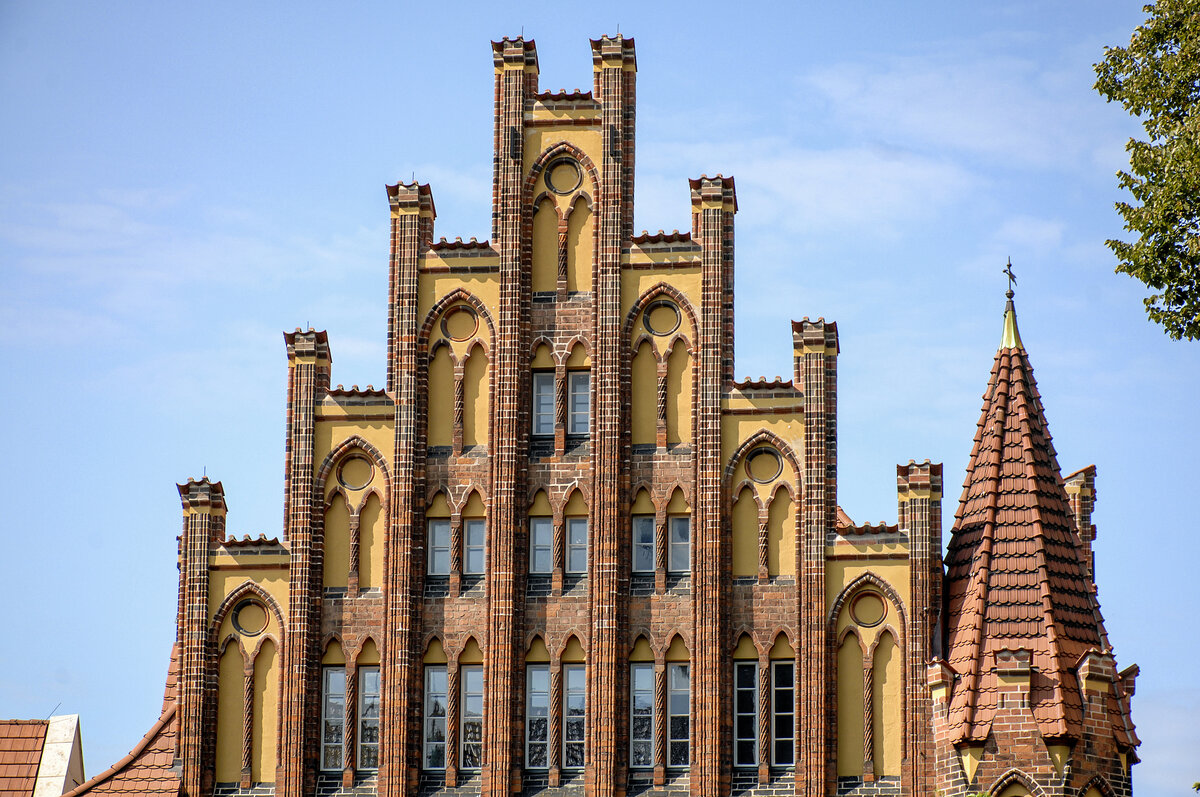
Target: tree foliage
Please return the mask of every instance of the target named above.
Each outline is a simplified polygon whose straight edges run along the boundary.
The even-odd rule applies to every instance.
[[[1150,319],[1162,325],[1171,338],[1200,339],[1200,0],[1161,0],[1144,8],[1149,18],[1135,30],[1128,47],[1106,48],[1103,60],[1094,66],[1098,77],[1095,87],[1108,101],[1120,101],[1127,111],[1141,120],[1149,140],[1130,139],[1126,148],[1130,156],[1130,170],[1117,172],[1119,185],[1130,192],[1135,203],[1119,202],[1116,206],[1125,221],[1125,229],[1140,236],[1133,242],[1110,240],[1106,242],[1120,260],[1117,270],[1142,281],[1155,292],[1144,300]]]

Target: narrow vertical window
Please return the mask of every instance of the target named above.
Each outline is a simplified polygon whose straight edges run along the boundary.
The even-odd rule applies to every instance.
[[[463,572],[467,574],[480,574],[484,573],[485,551],[486,521],[482,519],[466,519],[464,523],[464,541]]]
[[[379,764],[380,708],[380,669],[376,666],[358,668],[359,682],[359,716],[357,765],[360,770],[376,770]]]
[[[554,394],[555,374],[551,371],[537,371],[532,374],[533,401],[532,406],[532,434],[537,435],[553,435],[555,420],[555,403]]]
[[[758,762],[758,671],[757,662],[738,662],[734,663],[734,766],[756,766]]]
[[[586,517],[574,517],[566,519],[567,541],[567,554],[566,571],[572,573],[584,573],[587,569],[588,547],[588,522]]]
[[[631,665],[630,680],[630,709],[631,713],[630,738],[630,765],[633,769],[654,767],[654,665],[650,663],[636,663]]]
[[[690,723],[690,677],[688,664],[668,664],[668,765],[672,767],[685,767],[689,765]]]
[[[428,560],[427,575],[448,575],[450,570],[450,533],[449,520],[442,518],[429,518],[427,522],[427,554]]]
[[[567,433],[574,435],[587,435],[589,431],[590,385],[590,371],[570,371],[568,375],[568,416]]]
[[[427,666],[425,668],[425,691],[423,741],[423,765],[425,769],[434,770],[444,769],[446,765],[447,668],[443,666]]]
[[[552,569],[553,538],[552,519],[548,517],[530,517],[530,573],[550,573]]]
[[[585,762],[584,756],[586,725],[586,665],[563,665],[563,698],[562,702],[563,752],[563,767],[571,769],[582,769]]]
[[[465,770],[480,770],[482,759],[483,689],[483,669],[479,666],[460,666],[461,691],[460,710],[460,735],[461,767]]]
[[[794,714],[795,710],[794,661],[774,661],[772,674],[773,754],[772,763],[777,766],[790,766],[794,764],[795,733]]]
[[[669,519],[668,528],[668,569],[673,572],[690,572],[690,516],[674,516]]]
[[[655,517],[651,515],[635,515],[632,520],[633,548],[633,554],[632,571],[637,572],[646,572],[655,570]]]
[[[345,669],[340,667],[327,667],[323,671],[322,729],[321,746],[321,769],[326,770],[341,770],[344,765],[343,751],[344,747],[345,703]]]
[[[543,769],[549,766],[548,754],[549,736],[549,669],[547,665],[527,665],[526,701],[526,746],[525,767],[531,769]]]

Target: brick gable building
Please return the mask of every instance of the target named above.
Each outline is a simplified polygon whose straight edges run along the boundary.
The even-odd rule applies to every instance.
[[[824,319],[793,322],[794,379],[737,382],[733,365],[734,180],[719,176],[690,180],[691,230],[634,234],[635,66],[634,41],[617,36],[593,40],[594,87],[587,93],[540,93],[535,44],[519,39],[493,43],[495,99],[492,232],[488,242],[435,239],[433,191],[417,182],[387,187],[391,218],[386,386],[362,389],[331,384],[332,347],[324,331],[286,334],[288,371],[284,539],[227,538],[223,485],[202,479],[179,486],[183,507],[177,640],[163,717],[127,759],[71,794],[123,790],[218,795],[653,794],[1129,795],[1136,745],[1129,705],[1135,671],[1118,672],[1099,615],[1091,569],[1093,468],[1061,477],[1010,300],[944,571],[942,559],[942,466],[911,462],[897,467],[898,523],[856,526],[837,504],[837,327]]]

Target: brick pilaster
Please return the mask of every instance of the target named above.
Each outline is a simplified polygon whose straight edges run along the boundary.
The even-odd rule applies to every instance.
[[[727,655],[728,596],[731,553],[725,525],[721,478],[721,404],[726,360],[732,358],[731,343],[725,336],[725,303],[733,301],[727,281],[733,261],[733,220],[736,204],[733,179],[717,177],[690,181],[695,238],[702,247],[700,318],[697,390],[694,405],[695,454],[696,475],[693,541],[693,568],[692,733],[691,794],[713,796],[729,793],[731,778],[731,674]]]
[[[533,42],[519,38],[493,43],[495,74],[495,136],[493,206],[493,243],[500,253],[498,327],[495,343],[490,550],[486,582],[488,602],[487,637],[484,653],[485,680],[483,794],[498,797],[509,794],[520,778],[519,721],[523,678],[521,674],[525,562],[519,555],[524,514],[527,438],[527,351],[529,302],[526,248],[522,242],[523,206],[524,111],[537,86],[537,55]]]
[[[319,618],[321,596],[320,552],[313,539],[314,513],[321,510],[313,507],[315,406],[329,386],[331,359],[326,333],[310,330],[285,334],[289,369],[285,479],[285,534],[290,548],[288,626],[284,641],[283,672],[280,694],[282,704],[279,753],[276,775],[277,797],[302,797],[315,787],[317,717]]]
[[[384,583],[383,644],[381,654],[381,735],[378,794],[382,797],[403,797],[416,788],[421,703],[417,637],[421,618],[421,586],[424,567],[424,506],[419,464],[423,457],[425,425],[421,397],[417,396],[418,366],[416,349],[418,268],[421,248],[429,243],[435,211],[429,186],[415,184],[388,186],[391,221],[391,242],[389,314],[389,380],[394,402],[393,480],[390,497]]]
[[[180,539],[180,598],[179,643],[182,657],[179,684],[180,695],[178,753],[182,769],[181,793],[187,797],[200,797],[211,790],[213,756],[209,755],[212,740],[205,734],[209,677],[206,665],[209,653],[207,641],[209,580],[208,559],[210,549],[224,538],[226,507],[221,482],[191,479],[178,486],[183,510],[183,530]]]
[[[832,792],[836,776],[834,733],[836,727],[828,694],[830,679],[828,667],[832,642],[827,637],[825,586],[825,553],[827,536],[835,527],[837,497],[836,484],[836,362],[838,343],[836,324],[822,320],[793,322],[795,381],[804,396],[804,465],[798,562],[799,636],[796,665],[799,678],[797,693],[798,743],[795,794],[816,797]]]
[[[934,766],[932,705],[926,669],[934,653],[934,637],[939,633],[942,569],[941,515],[942,465],[926,462],[897,465],[898,516],[910,542],[910,603],[907,613],[904,686],[905,692],[902,791],[907,794],[919,795],[932,791]]]
[[[625,724],[627,664],[625,642],[629,574],[621,552],[627,548],[628,527],[627,460],[623,447],[626,424],[621,399],[627,355],[622,336],[620,264],[622,245],[631,236],[632,202],[633,81],[636,67],[632,41],[618,36],[593,40],[594,96],[601,106],[602,158],[598,191],[595,260],[593,267],[592,469],[594,473],[589,571],[590,628],[588,692],[589,728],[585,779],[589,794],[606,797],[622,792],[626,749],[621,731]]]

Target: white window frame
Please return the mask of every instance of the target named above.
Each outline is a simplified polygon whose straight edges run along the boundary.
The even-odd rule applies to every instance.
[[[584,516],[566,517],[566,564],[565,571],[569,573],[581,574],[587,572],[588,546],[588,518]],[[578,536],[582,528],[582,541]],[[581,562],[575,561],[581,558]]]
[[[427,575],[449,575],[450,569],[450,522],[448,518],[427,518]],[[444,566],[439,563],[439,557],[444,557]]]
[[[379,665],[357,667],[357,674],[359,685],[358,727],[356,737],[357,746],[356,769],[363,771],[374,771],[378,769],[380,741],[381,697],[381,679]],[[374,741],[365,741],[369,730]],[[374,689],[368,689],[368,683],[374,680]],[[373,760],[373,764],[363,764],[369,760]]]
[[[690,766],[690,739],[691,735],[690,708],[690,663],[668,662],[667,667],[667,768],[685,769]],[[686,732],[681,735],[676,727],[675,719],[683,719]],[[685,753],[683,761],[677,761],[675,754],[681,745]]]
[[[567,434],[574,435],[588,435],[590,420],[590,370],[572,370],[567,373],[568,390],[567,401]]]
[[[562,747],[561,758],[563,770],[582,770],[586,764],[587,692],[587,681],[586,664],[563,664],[562,669],[562,685],[563,693],[561,709]],[[578,753],[578,763],[572,763],[572,750]],[[573,731],[572,725],[577,726]]]
[[[775,660],[771,662],[772,708],[772,724],[771,728],[772,750],[772,766],[795,766],[795,746],[796,734],[795,707],[796,669],[794,660]],[[791,727],[791,737],[779,737],[777,734],[780,718],[786,718]],[[781,686],[779,671],[786,668],[790,673],[788,686]],[[785,743],[786,761],[779,755],[780,743]],[[787,709],[783,711],[779,711],[781,704]]]
[[[632,516],[632,572],[653,572],[656,568],[656,517],[651,514],[637,514]],[[649,536],[648,542],[644,537],[647,531]]]
[[[668,517],[667,542],[668,553],[667,560],[667,569],[671,572],[681,573],[690,572],[691,534],[691,515],[676,515]],[[679,529],[683,530],[683,541],[677,541],[676,537]]]
[[[345,752],[345,701],[346,697],[345,666],[323,667],[322,678],[321,762],[321,771],[341,771],[346,767]],[[332,724],[336,729],[337,741],[326,741]],[[337,761],[332,763],[328,757],[333,751],[337,751]],[[333,690],[330,686],[340,686],[340,693]]]
[[[531,516],[529,520],[530,536],[530,573],[551,573],[554,567],[553,556],[553,519],[549,516]],[[544,553],[545,568],[538,567],[538,552]]]
[[[486,520],[482,518],[466,518],[463,522],[463,574],[483,575],[486,564]],[[471,561],[474,554],[478,559],[477,567],[473,566]],[[478,535],[477,540],[472,539],[473,535]]]
[[[424,669],[425,674],[424,705],[422,764],[424,770],[437,771],[444,770],[446,765],[448,693],[448,671],[446,665],[426,665]],[[440,765],[434,762],[435,754],[440,751]],[[435,713],[435,706],[440,706],[441,714]],[[440,738],[435,734],[440,728]]]
[[[479,771],[482,765],[483,743],[483,668],[479,665],[464,665],[459,667],[460,683],[459,749],[460,759],[460,769],[467,771]],[[477,751],[477,763],[468,765],[467,758],[469,746]],[[479,708],[477,715],[468,713],[471,699],[477,699]],[[477,726],[477,739],[468,741],[468,730],[470,726]],[[478,690],[473,689],[471,681],[478,679]]]
[[[526,693],[525,768],[533,770],[549,769],[550,736],[549,729],[550,719],[549,715],[550,703],[550,677],[549,666],[545,664],[528,664],[526,668]],[[533,726],[535,719],[541,719],[545,724],[544,739],[534,740]],[[541,748],[542,764],[532,763],[535,748]],[[544,688],[537,688],[535,684],[535,676],[542,676]]]
[[[656,723],[655,710],[655,679],[654,664],[650,662],[635,662],[630,664],[630,733],[629,760],[631,769],[647,769],[655,766],[655,744],[654,740]],[[648,707],[648,712],[643,710],[642,717],[649,719],[649,734],[644,738],[635,738],[633,732],[639,696]],[[636,745],[642,745],[648,760],[637,762],[635,751]],[[639,673],[643,676],[643,680],[648,679],[648,686],[638,689],[637,685]]]
[[[531,409],[532,431],[533,436],[550,436],[554,435],[555,419],[555,372],[550,370],[532,371],[531,381],[532,403]]]
[[[733,687],[734,700],[733,713],[734,767],[757,766],[759,757],[758,744],[758,716],[759,712],[758,705],[759,677],[758,662],[751,660],[735,660]],[[752,743],[751,753],[748,761],[740,755],[744,742]],[[751,729],[750,735],[741,733],[742,718],[749,718]],[[741,677],[744,672],[750,672],[750,687],[741,686]]]

